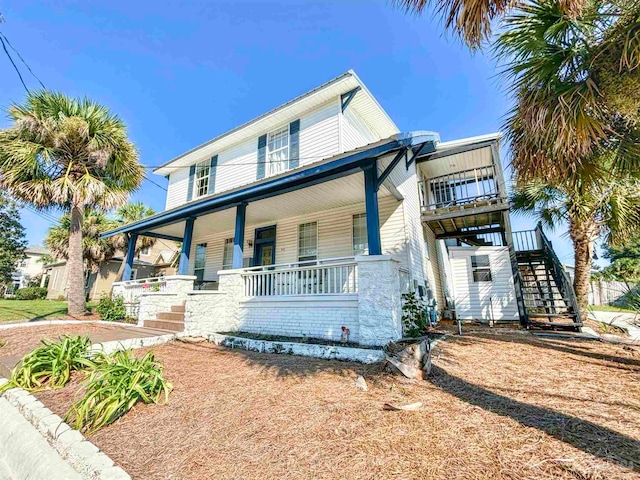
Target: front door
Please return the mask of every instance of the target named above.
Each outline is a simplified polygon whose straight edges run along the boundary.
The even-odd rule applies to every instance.
[[[254,249],[254,266],[258,266],[271,265],[275,264],[276,231],[276,225],[268,227],[260,228],[255,230]]]

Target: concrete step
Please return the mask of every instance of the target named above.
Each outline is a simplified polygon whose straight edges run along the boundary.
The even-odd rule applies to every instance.
[[[180,321],[172,320],[156,320],[144,320],[144,328],[151,328],[155,329],[166,330],[174,332],[180,332],[184,330],[184,322]]]
[[[159,320],[166,320],[179,321],[183,322],[184,320],[184,313],[168,312],[161,312],[156,315],[156,319]]]
[[[175,305],[171,306],[171,312],[176,313],[185,313],[185,306],[184,304],[182,305]]]

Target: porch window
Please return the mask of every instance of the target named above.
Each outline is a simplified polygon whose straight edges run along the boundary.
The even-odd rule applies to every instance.
[[[276,175],[289,169],[289,124],[268,134],[267,145],[267,158],[269,171],[269,175]]]
[[[194,198],[202,197],[208,193],[209,180],[210,174],[210,160],[205,160],[205,161],[198,163],[196,167],[194,186]]]
[[[363,255],[368,253],[368,244],[366,222],[366,214],[364,213],[353,215],[352,236],[353,255]]]
[[[473,279],[474,283],[481,282],[491,282],[492,280],[489,257],[488,255],[472,255],[471,258],[472,269]]]
[[[206,243],[196,244],[195,255],[194,270],[194,274],[197,278],[197,281],[202,281],[204,276],[204,272],[206,260],[206,251],[207,245]]]
[[[317,222],[311,222],[299,225],[298,244],[298,259],[300,262],[317,260],[318,249],[317,247],[318,243],[317,234]]]
[[[223,259],[223,264],[222,269],[231,269],[233,265],[233,260],[234,238],[229,238],[224,240]]]
[[[136,280],[137,278],[137,269],[132,269],[131,272],[130,279],[128,280]]]

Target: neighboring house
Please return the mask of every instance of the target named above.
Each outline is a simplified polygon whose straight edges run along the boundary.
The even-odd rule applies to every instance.
[[[178,248],[173,241],[159,239],[153,247],[142,250],[134,260],[133,266],[129,274],[129,279],[141,279],[163,275],[171,275],[176,272]],[[98,300],[103,293],[109,293],[122,263],[122,251],[110,260],[101,263],[97,272],[93,272],[88,275],[86,281],[86,289],[89,300]],[[68,280],[67,275],[66,261],[63,260],[47,265],[48,287],[47,299],[66,298]]]
[[[17,263],[15,272],[12,275],[12,292],[18,289],[27,287],[30,281],[35,278],[42,275],[44,271],[44,264],[41,260],[43,256],[49,253],[46,248],[36,245],[31,245],[25,249],[25,258]],[[39,284],[43,285],[44,278],[40,278]]]
[[[153,289],[130,281],[117,286],[128,302],[139,302],[139,321],[153,326],[203,334],[234,330],[283,335],[339,339],[343,327],[350,329],[352,341],[378,345],[402,337],[401,292],[415,291],[437,307],[469,320],[529,322],[547,300],[529,291],[541,281],[521,278],[521,269],[534,278],[547,267],[535,255],[549,256],[542,231],[521,232],[521,237],[531,242],[531,249],[514,245],[509,224],[509,207],[499,152],[500,133],[442,143],[437,133],[424,131],[402,133],[352,70],[264,114],[177,157],[154,170],[168,179],[166,211],[104,234],[129,233],[133,242],[138,234],[183,242],[177,276],[168,277]],[[554,319],[549,308],[543,307],[544,321]],[[553,297],[559,287],[548,285]],[[132,257],[127,268],[135,268]],[[527,311],[526,300],[534,301]]]

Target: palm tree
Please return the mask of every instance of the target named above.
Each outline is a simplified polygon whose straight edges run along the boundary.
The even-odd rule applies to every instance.
[[[114,256],[118,245],[111,237],[107,239],[100,238],[100,234],[118,226],[117,222],[109,219],[105,213],[89,209],[85,209],[83,213],[82,230],[82,255],[85,272],[97,272],[101,262],[108,260]],[[44,242],[54,258],[68,260],[70,249],[70,234],[71,218],[70,214],[66,214],[61,217],[59,224],[50,228]]]
[[[601,157],[596,161],[586,163],[572,175],[571,179],[553,187],[544,179],[522,180],[516,181],[512,197],[512,209],[517,213],[535,214],[544,226],[553,229],[564,223],[568,223],[568,232],[574,247],[574,263],[575,267],[574,286],[581,315],[587,319],[588,296],[591,264],[594,251],[594,244],[597,239],[603,236],[610,246],[621,245],[640,231],[640,184],[636,178],[625,174],[612,174],[606,159]]]
[[[150,207],[148,207],[141,202],[129,203],[118,209],[116,213],[117,221],[122,225],[134,222],[155,214],[155,211]],[[120,235],[113,237],[116,243],[117,249],[123,251],[123,258],[115,281],[121,281],[126,261],[126,255],[128,248],[128,236],[124,235]],[[135,255],[139,256],[141,249],[150,248],[154,246],[156,242],[155,238],[144,236],[139,236],[136,242],[135,251]]]
[[[144,169],[139,163],[136,149],[128,139],[125,124],[105,107],[87,99],[72,99],[60,93],[41,91],[29,93],[24,104],[15,104],[7,110],[13,123],[11,127],[0,131],[0,187],[14,197],[41,210],[60,209],[69,214],[69,245],[67,254],[69,271],[68,310],[71,315],[82,314],[85,310],[82,226],[85,210],[89,208],[104,210],[115,208],[126,203],[130,193],[138,188],[143,179]]]
[[[394,4],[405,10],[421,14],[430,7],[443,17],[446,28],[454,31],[470,48],[474,49],[478,47],[490,36],[492,24],[513,9],[525,5],[526,1],[510,0],[394,0]],[[564,13],[572,17],[578,16],[587,0],[560,0],[559,3]]]
[[[515,105],[506,120],[507,140],[511,143],[512,163],[520,177],[534,178],[542,173],[560,183],[579,169],[581,162],[588,162],[603,148],[614,154],[609,165],[614,168],[630,171],[640,169],[640,2],[628,0],[586,0],[580,14],[576,16],[565,15],[563,0],[532,0],[522,4],[504,20],[504,30],[496,42],[495,52],[504,65],[504,74],[510,82]]]

